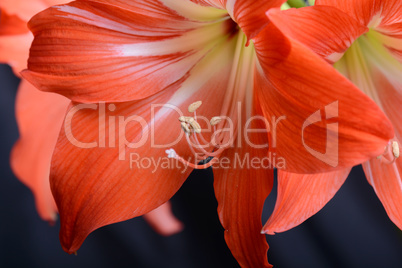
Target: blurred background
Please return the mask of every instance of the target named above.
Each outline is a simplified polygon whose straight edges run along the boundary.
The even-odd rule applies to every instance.
[[[84,243],[77,256],[69,255],[62,250],[58,238],[59,225],[50,226],[39,218],[35,208],[33,196],[28,188],[18,181],[11,171],[9,164],[9,156],[12,146],[19,136],[14,114],[14,105],[19,79],[15,77],[8,66],[0,64],[0,236],[0,267],[142,267],[146,268],[161,267],[238,267],[223,239],[223,230],[216,215],[217,203],[214,197],[212,170],[194,171],[178,193],[172,199],[174,213],[184,223],[185,229],[180,233],[167,238],[159,236],[140,218],[104,227],[92,233]],[[356,167],[340,190],[329,204],[316,215],[301,225],[287,232],[267,237],[270,248],[268,254],[269,262],[278,268],[296,267],[402,267],[402,233],[389,219],[371,187],[367,182],[360,167]],[[262,220],[267,220],[274,206],[276,195],[276,184],[267,201]]]

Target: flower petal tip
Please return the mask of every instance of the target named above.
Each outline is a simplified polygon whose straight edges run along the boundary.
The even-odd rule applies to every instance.
[[[266,228],[264,228],[261,230],[261,234],[268,235],[275,235],[276,233],[275,232],[270,230]]]
[[[53,225],[54,227],[58,219],[58,215],[57,213],[53,213],[51,217],[48,221],[48,224],[53,227]]]
[[[184,228],[184,224],[177,220],[174,224],[172,222],[166,229],[160,228],[159,227],[158,233],[163,236],[167,236],[166,237],[174,235],[180,233]]]

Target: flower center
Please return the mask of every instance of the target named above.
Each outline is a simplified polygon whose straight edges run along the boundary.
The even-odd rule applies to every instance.
[[[392,55],[390,48],[392,44],[392,38],[379,32],[374,29],[370,29],[367,33],[358,38],[345,53],[341,59],[334,64],[334,67],[350,80],[376,103],[389,117],[389,103],[383,100],[381,94],[386,94],[386,87],[393,87],[398,88],[398,85],[402,84],[402,78],[400,74],[402,71],[402,66],[398,60]],[[383,164],[393,164],[398,157],[400,153],[398,140],[400,136],[397,134],[396,138],[388,143],[382,155],[377,157]],[[385,78],[388,84],[381,83]],[[374,26],[379,23],[373,23]]]
[[[165,150],[169,158],[175,158],[186,165],[196,169],[204,169],[209,167],[218,161],[220,156],[227,148],[232,147],[237,137],[240,126],[239,120],[243,113],[247,119],[251,116],[253,95],[254,69],[256,57],[253,43],[246,46],[247,38],[237,25],[233,26],[234,22],[230,20],[228,28],[230,34],[228,38],[236,38],[236,42],[230,74],[225,88],[221,88],[226,92],[220,109],[220,113],[212,117],[209,122],[209,126],[213,131],[208,142],[203,134],[202,129],[197,119],[197,109],[202,105],[202,101],[198,101],[189,105],[188,112],[193,116],[181,116],[179,120],[182,130],[184,131],[188,146],[191,152],[194,156],[194,163],[186,160],[176,153],[174,149]],[[200,160],[205,163],[199,164]]]
[[[165,150],[169,158],[174,158],[189,166],[193,168],[200,169],[208,168],[214,164],[217,160],[219,156],[229,144],[216,143],[216,141],[213,137],[208,143],[201,132],[201,128],[199,123],[197,121],[197,116],[196,111],[202,104],[201,100],[196,102],[192,104],[188,108],[188,112],[195,114],[191,117],[183,116],[179,117],[179,121],[184,132],[185,132],[185,136],[190,149],[194,155],[196,162],[202,161],[209,160],[207,164],[195,164],[188,161],[181,157],[173,149]],[[221,118],[216,116],[210,119],[209,125],[213,127],[214,133],[218,132],[216,126],[222,121]]]
[[[341,59],[334,64],[334,67],[350,80],[381,107],[381,103],[378,95],[379,93],[374,79],[377,72],[380,72],[386,76],[392,83],[402,83],[402,79],[400,75],[402,71],[402,66],[398,61],[391,53],[389,49],[385,46],[389,38],[373,29],[370,29],[367,33],[358,38],[345,53]]]

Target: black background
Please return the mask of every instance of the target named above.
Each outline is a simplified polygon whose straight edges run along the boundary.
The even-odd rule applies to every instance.
[[[223,239],[223,230],[219,223],[216,211],[217,206],[212,187],[213,179],[211,170],[195,171],[172,200],[173,208],[176,215],[186,226],[183,232],[170,237],[160,237],[140,218],[101,228],[89,236],[76,256],[62,252],[58,239],[58,225],[51,227],[40,219],[36,212],[32,193],[12,175],[9,165],[9,156],[11,148],[19,136],[14,115],[14,102],[19,81],[12,73],[8,66],[0,65],[0,246],[0,267],[186,267],[238,267],[226,246]],[[357,167],[353,171],[344,185],[334,198],[323,210],[300,226],[287,232],[267,237],[270,245],[269,260],[276,267],[402,267],[402,233],[389,219],[371,187],[367,182],[361,168]],[[263,217],[265,222],[273,208],[276,193],[275,189],[268,199]]]

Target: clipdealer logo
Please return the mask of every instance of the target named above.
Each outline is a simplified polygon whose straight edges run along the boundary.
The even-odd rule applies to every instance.
[[[339,122],[327,123],[326,126],[326,132],[325,151],[326,152],[322,153],[307,145],[305,141],[305,131],[304,131],[307,127],[320,122],[325,121],[332,119],[338,118],[339,114],[339,103],[340,102],[336,101],[326,106],[325,106],[324,110],[318,110],[308,117],[304,123],[302,127],[302,141],[303,145],[308,152],[316,158],[325,163],[333,167],[337,166],[339,162]]]
[[[64,130],[67,138],[74,146],[85,149],[96,148],[118,148],[119,154],[119,160],[126,160],[126,148],[134,149],[149,145],[153,148],[169,148],[179,142],[184,134],[182,131],[172,144],[156,144],[155,122],[158,115],[155,111],[162,108],[166,112],[176,112],[178,117],[184,115],[178,107],[167,104],[153,104],[150,106],[152,119],[150,122],[138,115],[125,116],[117,114],[115,115],[109,113],[117,111],[116,104],[97,103],[99,104],[79,104],[73,107],[67,114],[64,123]],[[330,122],[339,117],[339,103],[336,101],[327,105],[322,109],[317,110],[306,119],[302,126],[301,136],[302,144],[308,153],[323,162],[333,167],[338,165],[339,140],[338,133],[339,127],[337,122]],[[236,140],[234,136],[244,135],[244,139],[248,146],[259,149],[268,148],[268,144],[254,144],[248,137],[249,134],[255,132],[265,132],[272,136],[270,147],[275,149],[277,141],[277,126],[283,120],[288,118],[284,115],[277,118],[272,116],[271,121],[261,116],[254,116],[247,121],[244,128],[237,131],[234,130],[233,123],[230,118],[224,118],[228,122],[230,127],[219,131],[229,131],[230,136],[230,140]],[[98,118],[99,124],[99,132],[92,141],[83,142],[73,135],[73,116],[82,110],[85,110]],[[306,128],[318,123],[326,123],[326,131],[325,152],[322,152],[306,143]],[[133,139],[127,139],[126,132],[129,128],[129,124],[133,124],[142,131]],[[273,155],[270,160],[274,166],[278,168],[278,159],[283,162],[282,168],[285,168],[285,159],[282,159],[280,155]],[[250,128],[253,120],[260,120],[264,125],[264,129],[256,129]],[[208,121],[209,120],[198,115],[198,118]],[[236,139],[237,140],[242,140],[241,136]],[[134,161],[130,156],[130,162]],[[159,166],[159,164],[153,164],[153,166]],[[221,160],[218,164],[222,164]],[[150,142],[147,142],[150,137]]]

